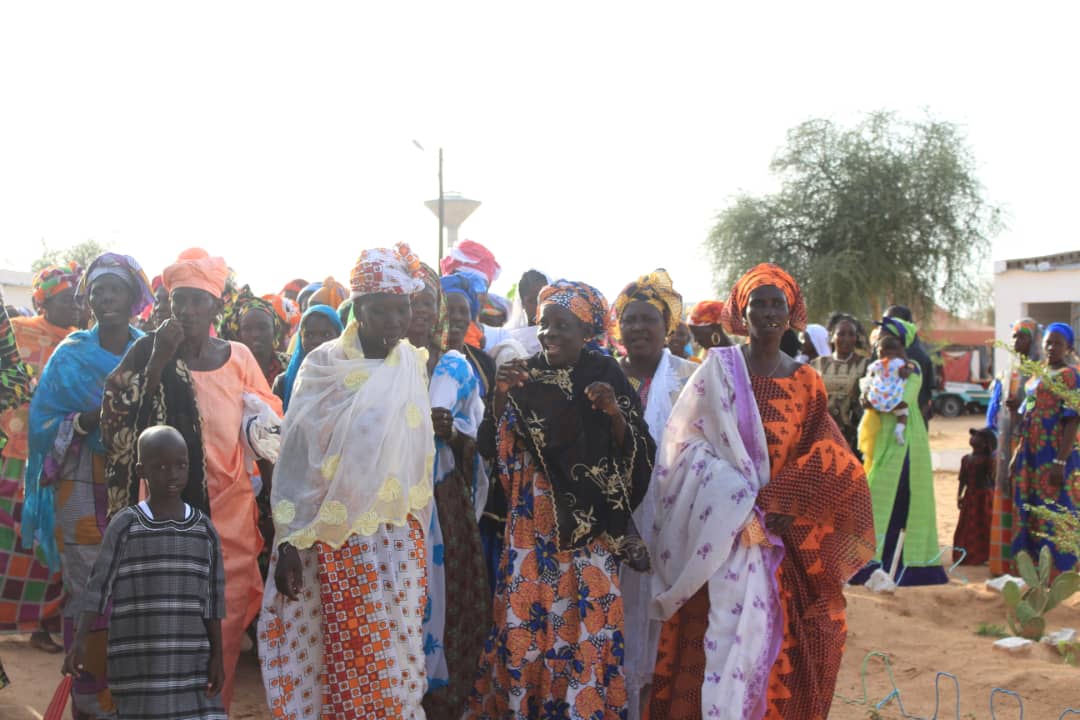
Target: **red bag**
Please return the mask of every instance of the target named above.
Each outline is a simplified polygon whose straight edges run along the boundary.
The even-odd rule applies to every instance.
[[[63,715],[69,700],[73,681],[73,677],[69,675],[65,675],[59,684],[47,709],[42,720],[63,720]]]

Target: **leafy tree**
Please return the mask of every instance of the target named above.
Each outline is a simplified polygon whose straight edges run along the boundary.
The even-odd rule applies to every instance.
[[[107,250],[92,238],[65,249],[51,249],[42,241],[43,252],[41,256],[31,264],[31,270],[35,272],[49,265],[54,265],[73,261],[77,262],[85,268],[99,255]]]
[[[990,238],[1000,227],[1000,210],[985,202],[975,172],[975,161],[958,126],[930,119],[914,122],[900,120],[890,113],[877,111],[849,130],[821,118],[794,127],[769,167],[781,180],[779,192],[757,198],[742,193],[720,213],[706,242],[720,286],[730,286],[746,269],[767,260],[783,266],[801,282],[812,318],[822,318],[834,309],[877,317],[890,302],[901,302],[927,315],[934,304],[954,309],[977,302],[979,269],[990,248]]]

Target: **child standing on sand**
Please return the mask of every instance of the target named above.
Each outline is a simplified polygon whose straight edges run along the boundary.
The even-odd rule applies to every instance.
[[[989,551],[996,463],[995,452],[997,444],[995,433],[988,428],[971,428],[969,443],[973,451],[962,458],[959,476],[957,501],[960,512],[953,542],[955,548],[963,548],[966,552],[962,565],[981,565],[989,560]],[[954,562],[960,559],[960,552],[954,549]]]
[[[188,452],[181,433],[165,425],[146,429],[139,437],[137,473],[148,485],[149,499],[117,513],[110,522],[92,572],[74,644],[64,664],[65,675],[83,672],[86,632],[112,603],[108,640],[108,681],[120,718],[151,718],[227,720],[219,695],[224,679],[220,621],[225,613],[223,566],[219,538],[206,515],[182,502],[181,494],[188,482]]]

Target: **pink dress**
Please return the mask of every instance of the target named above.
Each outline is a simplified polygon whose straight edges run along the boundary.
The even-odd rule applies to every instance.
[[[237,342],[230,342],[232,353],[225,365],[213,371],[191,371],[202,428],[207,484],[210,499],[212,522],[220,537],[225,577],[226,616],[222,622],[223,650],[226,679],[223,694],[225,706],[229,708],[243,633],[258,613],[263,593],[263,583],[256,560],[264,542],[257,527],[258,513],[251,478],[251,467],[246,461],[240,435],[243,411],[243,393],[254,393],[278,413],[282,412],[280,399],[273,395],[257,362],[247,347]]]

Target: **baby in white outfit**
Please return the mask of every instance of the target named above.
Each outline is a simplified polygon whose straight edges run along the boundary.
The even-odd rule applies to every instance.
[[[878,349],[879,359],[869,365],[866,376],[859,381],[863,395],[870,407],[880,412],[894,414],[897,419],[894,435],[897,442],[903,446],[905,442],[906,421],[908,414],[908,405],[903,399],[907,379],[912,371],[901,340],[891,333],[883,332],[878,340]]]

